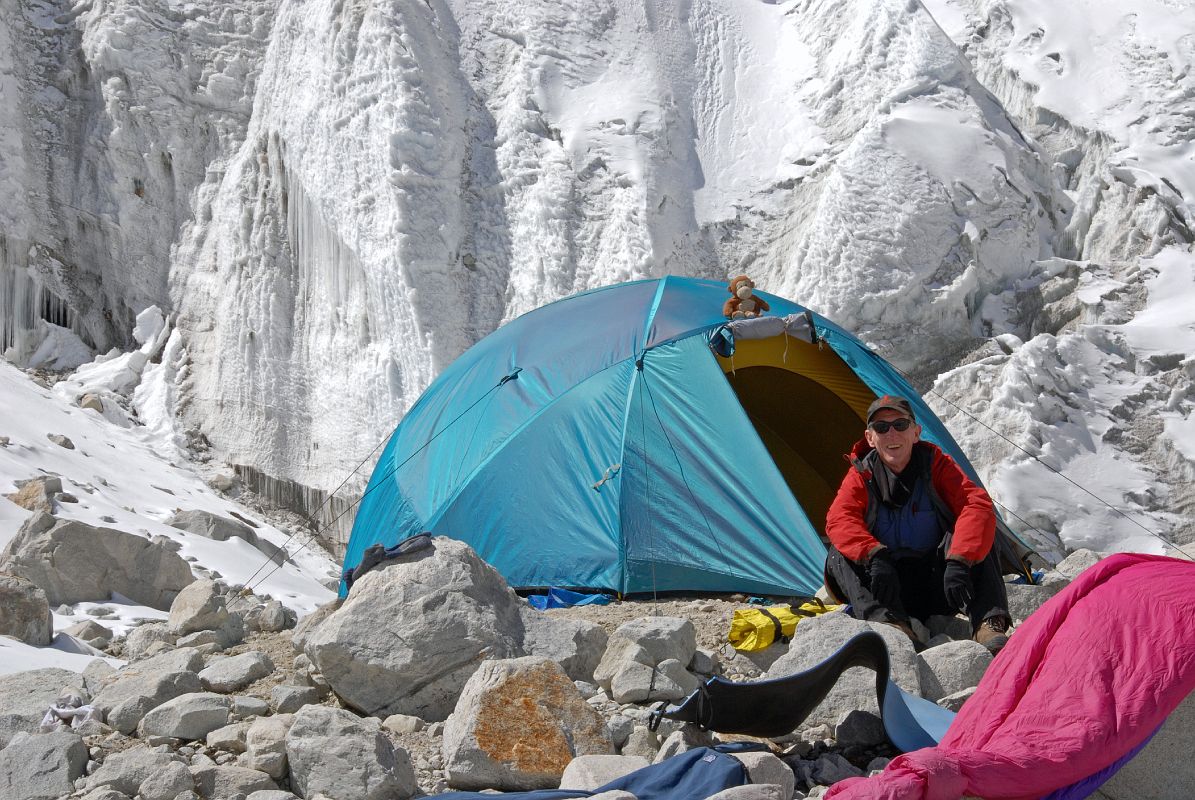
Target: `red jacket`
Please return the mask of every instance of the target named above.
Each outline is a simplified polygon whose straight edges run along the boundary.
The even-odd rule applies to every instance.
[[[955,518],[954,531],[948,554],[971,564],[977,563],[987,556],[994,542],[996,523],[992,502],[986,491],[971,481],[953,459],[929,442],[917,442],[914,447],[928,448],[932,451],[931,480],[934,489]],[[880,544],[866,525],[869,496],[868,483],[872,473],[853,465],[844,478],[827,514],[826,533],[832,545],[850,560],[863,563]],[[873,449],[864,439],[854,445],[850,458],[855,465]]]

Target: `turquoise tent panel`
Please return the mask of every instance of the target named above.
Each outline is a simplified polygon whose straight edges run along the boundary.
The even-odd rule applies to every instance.
[[[753,591],[780,594],[812,594],[820,586],[825,549],[749,421],[701,334],[650,350],[629,403],[622,471],[622,522],[625,545],[626,573],[622,590],[629,593],[674,590],[699,585],[711,591]]]
[[[426,526],[427,530],[467,542],[516,586],[560,585],[562,564],[568,564],[569,586],[596,588],[616,588],[620,585],[619,560],[618,480],[607,480],[597,491],[592,487],[620,461],[622,450],[622,418],[635,364],[629,360],[574,387],[537,415],[535,422],[506,439],[499,453],[462,478],[460,490]],[[405,492],[418,492],[418,485],[402,482]]]

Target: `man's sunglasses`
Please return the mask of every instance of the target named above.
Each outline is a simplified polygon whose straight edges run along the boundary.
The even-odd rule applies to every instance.
[[[910,418],[899,418],[892,421],[878,421],[870,423],[869,426],[874,432],[881,435],[888,433],[890,429],[894,429],[899,432],[903,432],[909,429],[915,423]]]

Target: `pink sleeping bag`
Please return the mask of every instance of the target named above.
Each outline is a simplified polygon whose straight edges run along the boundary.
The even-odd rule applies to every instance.
[[[1141,747],[1195,687],[1195,563],[1141,554],[1117,554],[1088,569],[1023,623],[989,668],[973,696],[966,702],[938,747],[915,751],[895,758],[879,776],[840,781],[824,796],[828,800],[954,800],[963,796],[1035,799],[1091,778]]]

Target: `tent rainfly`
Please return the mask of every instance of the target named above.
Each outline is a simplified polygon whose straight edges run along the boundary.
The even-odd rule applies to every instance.
[[[848,466],[843,456],[863,432],[868,403],[885,393],[909,397],[926,440],[939,444],[976,481],[977,475],[943,425],[897,371],[850,333],[793,302],[764,293],[772,315],[729,323],[720,315],[727,288],[719,282],[670,276],[596,289],[543,306],[504,325],[461,355],[429,386],[392,435],[372,474],[355,521],[344,564],[355,568],[370,545],[390,545],[423,531],[465,541],[517,588],[560,586],[634,594],[685,591],[811,596],[821,585],[825,551],[821,533],[827,508]]]

